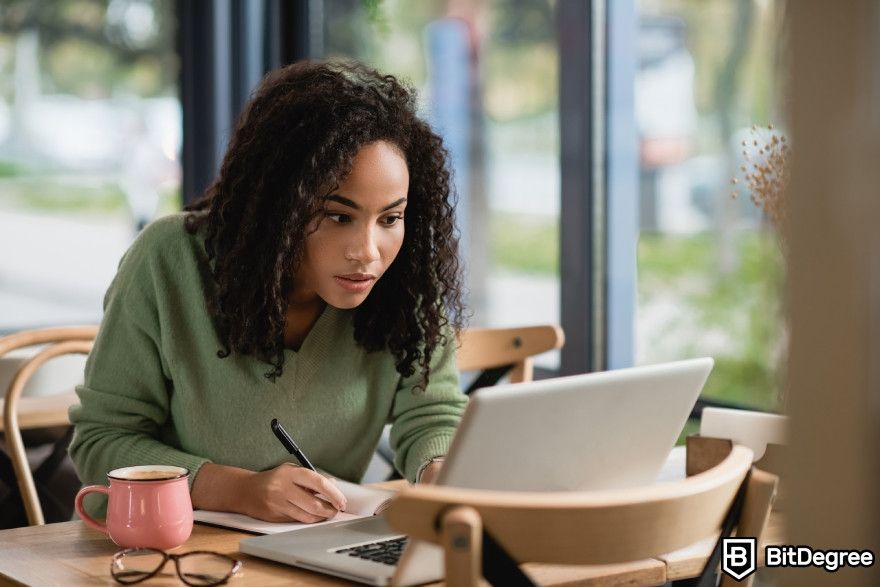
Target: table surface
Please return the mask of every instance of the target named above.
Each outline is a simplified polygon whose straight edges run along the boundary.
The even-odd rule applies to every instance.
[[[87,527],[80,521],[0,531],[0,584],[17,583],[32,585],[116,585],[109,573],[110,558],[119,549],[105,535]],[[592,586],[629,585],[656,585],[669,581],[698,575],[715,541],[710,538],[683,549],[656,558],[615,565],[561,565],[527,564],[522,567],[539,585],[587,585]],[[242,572],[229,584],[236,585],[285,585],[293,583],[309,586],[355,585],[347,581],[239,553],[239,541],[253,534],[196,523],[189,541],[174,551],[211,550],[231,555],[244,561]],[[676,448],[671,454],[659,478],[670,480],[683,477],[683,451]],[[778,512],[773,512],[764,535],[765,543],[781,543],[783,534],[782,517]],[[151,579],[150,585],[181,585],[169,564],[170,576]],[[390,489],[398,488],[404,481],[375,484]]]
[[[0,583],[21,583],[29,585],[116,585],[110,575],[110,560],[117,547],[103,534],[87,527],[80,521],[0,531]],[[192,535],[185,545],[173,551],[210,550],[229,554],[244,561],[242,572],[231,581],[229,585],[288,585],[293,584],[309,586],[354,585],[347,581],[238,553],[238,542],[251,534],[196,524]],[[523,567],[541,585],[656,585],[665,582],[665,566],[662,561],[651,559],[616,565],[572,566],[530,564]],[[151,579],[149,585],[181,585],[170,564],[165,569],[173,575]]]
[[[32,585],[116,585],[109,573],[110,558],[118,549],[105,535],[87,527],[80,521],[0,531],[0,584],[17,583]],[[623,564],[571,566],[565,565],[527,564],[522,567],[538,584],[568,586],[654,585],[699,574],[715,540],[709,539],[661,557]],[[195,523],[193,533],[185,545],[174,550],[179,553],[197,550],[210,550],[228,554],[245,562],[242,571],[230,585],[287,585],[292,583],[309,586],[354,585],[347,581],[242,554],[238,549],[239,541],[252,534]],[[780,513],[773,513],[764,537],[768,543],[781,542],[783,528]],[[166,569],[173,575],[151,579],[150,585],[181,585],[170,564]]]

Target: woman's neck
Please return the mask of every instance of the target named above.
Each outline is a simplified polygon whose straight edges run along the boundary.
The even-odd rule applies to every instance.
[[[317,295],[313,301],[295,303],[288,303],[285,315],[284,340],[285,347],[295,351],[299,351],[304,341],[322,313],[327,304]]]

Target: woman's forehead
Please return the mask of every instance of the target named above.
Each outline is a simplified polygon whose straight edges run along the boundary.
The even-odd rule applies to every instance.
[[[344,200],[339,203],[355,208],[382,208],[399,199],[406,197],[409,184],[409,170],[405,159],[396,147],[385,142],[366,144],[354,157],[350,172],[337,185],[332,187],[325,193],[329,196],[338,196]]]

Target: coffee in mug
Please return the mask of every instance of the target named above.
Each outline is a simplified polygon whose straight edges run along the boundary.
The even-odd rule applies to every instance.
[[[138,468],[132,467],[132,469],[138,469],[126,473],[120,474],[118,478],[128,480],[155,480],[174,479],[179,477],[180,473],[176,471],[169,471],[158,469],[145,469],[141,470]]]
[[[188,483],[189,471],[185,468],[160,465],[146,465],[121,468],[108,472],[109,486],[95,485],[82,488],[76,496],[75,509],[85,524],[108,535],[119,546],[125,548],[144,548],[171,549],[184,543],[190,536],[193,525],[193,512]],[[108,495],[107,516],[104,524],[84,512],[83,497],[92,492]]]

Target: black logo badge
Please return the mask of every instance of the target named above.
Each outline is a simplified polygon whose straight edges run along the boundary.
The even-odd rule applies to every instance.
[[[757,546],[755,538],[723,538],[722,566],[722,571],[736,580],[740,581],[756,571],[757,558],[756,554]]]

